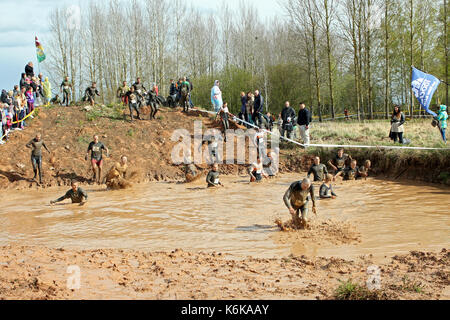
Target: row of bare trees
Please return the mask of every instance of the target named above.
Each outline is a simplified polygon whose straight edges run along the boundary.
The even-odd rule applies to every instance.
[[[69,23],[71,11],[63,7],[54,10],[49,20],[52,37],[50,43],[47,68],[54,84],[59,85],[64,75],[69,75],[74,89],[74,98],[79,98],[91,81],[97,81],[104,102],[113,102],[118,85],[124,80],[132,81],[139,76],[148,84],[157,83],[166,95],[170,79],[186,75],[192,79],[195,86],[194,97],[197,104],[207,106],[209,102],[209,90],[215,78],[223,80],[225,99],[229,101],[234,111],[239,109],[239,92],[252,89],[260,89],[266,97],[266,108],[273,112],[279,112],[286,100],[297,102],[304,101],[313,108],[313,112],[321,118],[326,115],[335,118],[345,107],[363,117],[373,118],[377,113],[389,114],[392,103],[404,105],[411,112],[416,109],[410,88],[411,64],[448,82],[448,34],[447,25],[448,3],[444,0],[279,0],[283,13],[270,20],[262,19],[255,6],[243,1],[238,8],[231,8],[224,0],[214,12],[205,13],[183,0],[136,0],[128,1],[112,0],[108,3],[92,2],[89,6],[81,8],[81,20],[79,24]],[[448,87],[444,83],[439,90],[434,103],[448,101]]]

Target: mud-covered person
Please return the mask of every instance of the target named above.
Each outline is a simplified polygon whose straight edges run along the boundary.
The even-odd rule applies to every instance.
[[[320,199],[336,199],[337,196],[333,189],[332,185],[331,183],[333,179],[333,175],[329,174],[328,173],[325,177],[324,183],[321,186],[319,192]]]
[[[299,227],[308,228],[308,223],[309,201],[312,200],[312,210],[314,214],[317,214],[316,204],[316,200],[314,192],[314,187],[312,184],[310,179],[306,178],[304,180],[295,182],[291,184],[291,185],[284,195],[283,200],[291,215],[295,226]]]
[[[41,138],[41,134],[37,133],[39,134],[36,134],[35,138],[30,141],[26,144],[26,147],[32,149],[31,154],[31,160],[34,173],[34,176],[32,180],[36,179],[38,172],[39,174],[39,184],[42,184],[42,146],[46,149],[48,153],[51,153],[49,149],[47,147],[45,143]]]
[[[261,182],[263,178],[268,178],[268,176],[264,171],[263,165],[262,161],[260,157],[258,157],[256,162],[252,164],[249,170],[250,180],[250,182]]]
[[[307,175],[308,180],[312,174],[314,177],[314,182],[322,182],[327,174],[328,174],[328,171],[325,165],[320,163],[320,157],[316,156],[315,158],[314,156],[314,162],[310,168]]]
[[[352,160],[351,156],[345,153],[343,148],[339,149],[338,150],[336,156],[332,159],[328,161],[328,163],[333,170],[335,175],[345,169],[348,162]]]
[[[87,202],[88,198],[88,196],[86,192],[81,188],[79,186],[78,182],[72,180],[71,185],[71,190],[67,191],[65,195],[61,197],[56,200],[50,201],[50,204],[54,205],[53,204],[61,202],[67,199],[71,199],[72,203],[76,204],[80,204],[82,205]]]
[[[359,178],[363,178],[367,179],[367,178],[369,175],[369,171],[371,171],[371,162],[370,160],[366,160],[364,163],[364,165],[358,168],[358,176]]]
[[[200,173],[197,168],[195,164],[193,163],[191,155],[186,158],[184,169],[185,177],[185,183],[189,183],[194,181],[198,179],[200,177]]]
[[[127,188],[132,185],[125,180],[127,176],[128,166],[128,159],[126,156],[122,156],[120,162],[116,162],[110,170],[106,176],[105,181],[108,188],[113,189],[123,189]]]
[[[212,165],[212,169],[211,170],[208,174],[206,178],[206,181],[208,185],[208,188],[216,188],[220,186],[223,187],[223,185],[220,181],[220,177],[219,168],[217,163],[216,163]]]
[[[101,184],[101,176],[103,165],[103,150],[105,150],[107,154],[108,157],[109,155],[109,151],[107,147],[101,142],[100,143],[99,138],[96,134],[93,138],[94,140],[90,143],[86,153],[85,159],[87,162],[88,158],[89,152],[91,152],[91,162],[93,173],[94,182]],[[98,175],[97,172],[97,168],[98,170]]]
[[[134,121],[134,117],[133,116],[135,110],[137,114],[137,119],[141,120],[141,119],[138,106],[138,96],[135,90],[135,88],[133,85],[128,92],[126,94],[127,99],[130,113],[131,121]]]
[[[85,90],[85,100],[90,102],[88,103],[90,103],[92,107],[95,105],[95,97],[100,95],[98,91],[96,82],[92,82],[92,85]]]
[[[357,160],[353,159],[353,161],[352,159],[349,166],[348,166],[343,170],[339,172],[335,175],[335,178],[342,176],[343,180],[346,181],[356,180],[359,176],[359,169],[357,165]]]

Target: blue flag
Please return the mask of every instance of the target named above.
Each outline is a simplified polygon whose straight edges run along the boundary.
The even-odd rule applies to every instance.
[[[414,94],[418,100],[423,109],[424,109],[430,114],[434,116],[438,116],[433,111],[429,110],[429,106],[433,96],[438,87],[441,81],[432,75],[427,74],[413,67],[412,76],[412,90]]]

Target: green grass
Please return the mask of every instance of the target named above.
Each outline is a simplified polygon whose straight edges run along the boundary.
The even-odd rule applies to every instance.
[[[123,113],[124,107],[121,105],[115,104],[111,104],[106,106],[105,107],[95,106],[91,110],[86,113],[86,120],[90,122],[96,121],[100,118],[107,118],[113,120],[123,120]]]
[[[369,290],[365,287],[353,282],[350,278],[349,280],[345,281],[340,281],[340,284],[335,291],[334,297],[338,300],[379,300],[384,298],[382,293],[378,290],[372,290],[374,291]]]

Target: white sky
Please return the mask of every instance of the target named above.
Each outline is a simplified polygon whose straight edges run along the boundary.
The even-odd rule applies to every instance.
[[[0,0],[0,10],[3,16],[0,20],[0,89],[12,89],[15,84],[19,84],[20,74],[24,71],[24,67],[29,61],[33,61],[36,73],[38,70],[34,40],[35,35],[37,35],[46,52],[46,41],[49,37],[48,28],[48,14],[53,8],[67,5],[85,4],[90,2],[88,1],[105,2],[110,0]],[[282,10],[278,4],[277,0],[244,0],[248,4],[253,4],[257,7],[262,18],[269,18],[282,14]],[[193,3],[195,7],[208,12],[217,10],[220,6],[223,0],[185,0]],[[241,0],[226,0],[232,9],[239,7]]]

